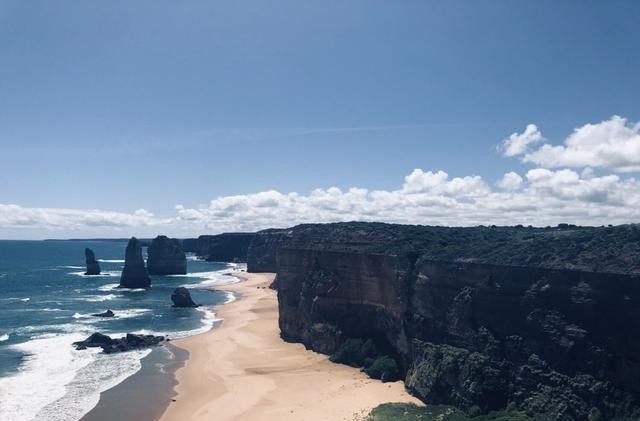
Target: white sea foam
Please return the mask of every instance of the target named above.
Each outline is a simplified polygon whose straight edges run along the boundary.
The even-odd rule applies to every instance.
[[[81,313],[77,312],[72,316],[74,319],[78,319],[81,323],[90,323],[103,321],[117,319],[129,319],[141,316],[152,311],[151,309],[141,308],[131,308],[133,309],[117,310],[111,310],[115,313],[113,317],[101,317],[93,316],[94,313]]]
[[[48,404],[63,397],[66,391],[65,385],[73,379],[77,371],[88,364],[94,359],[93,355],[98,350],[77,351],[71,346],[71,342],[83,339],[85,335],[79,333],[33,339],[27,342],[13,345],[9,348],[27,354],[17,373],[8,377],[0,378],[0,421],[29,420],[35,419],[39,411]]]
[[[103,285],[98,288],[96,288],[100,291],[112,291],[118,289],[119,284],[117,283],[113,283],[111,284],[107,284]]]
[[[118,384],[141,368],[140,360],[152,351],[148,349],[112,355],[98,354],[100,349],[74,350],[70,343],[86,338],[88,332],[82,333],[43,336],[25,343],[11,345],[12,349],[27,354],[18,372],[10,377],[0,378],[0,421],[31,420],[65,421],[79,419],[96,405],[99,399],[100,393]]]
[[[20,299],[20,301],[25,302],[31,301],[30,300],[30,298],[26,297],[28,298],[24,298]]]
[[[98,262],[105,263],[125,263],[125,260],[123,259],[98,259]]]
[[[84,266],[66,265],[59,265],[61,266],[57,266],[57,268],[77,269],[82,269],[86,268]]]
[[[79,276],[85,278],[90,278],[109,277],[118,277],[122,274],[121,273],[120,271],[103,271],[98,275],[85,275],[85,271],[73,271],[75,272],[71,272],[67,273],[70,275]]]
[[[0,342],[7,341],[9,338],[9,334],[4,334],[0,335]]]
[[[119,297],[119,295],[113,294],[108,294],[104,295],[93,295],[85,296],[77,299],[80,300],[90,302],[99,302],[111,300]]]

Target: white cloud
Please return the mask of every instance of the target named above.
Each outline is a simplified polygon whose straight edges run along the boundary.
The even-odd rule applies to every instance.
[[[14,238],[29,228],[61,233],[55,236],[93,236],[102,235],[117,236],[166,234],[176,236],[193,236],[201,234],[234,231],[252,231],[272,227],[287,227],[302,223],[348,221],[352,220],[418,224],[465,226],[485,224],[510,225],[518,224],[553,225],[563,222],[594,225],[640,222],[640,182],[634,178],[624,179],[617,175],[596,176],[590,169],[579,172],[567,169],[556,170],[535,168],[522,175],[513,172],[505,173],[494,189],[479,176],[451,177],[443,171],[425,171],[418,169],[411,172],[395,190],[370,190],[362,188],[339,189],[335,187],[313,189],[309,194],[283,193],[273,190],[250,194],[218,197],[206,205],[191,208],[180,205],[175,206],[175,214],[162,219],[143,209],[131,213],[90,210],[21,207],[17,205],[0,205],[0,233],[13,232]]]
[[[516,190],[521,187],[523,182],[523,178],[518,174],[514,172],[509,172],[504,174],[504,176],[495,184],[499,187],[506,190],[512,190],[510,191]]]
[[[510,157],[524,154],[528,151],[530,146],[544,140],[542,134],[535,124],[528,124],[523,133],[512,133],[509,137],[503,141],[499,148],[503,153],[504,156]]]
[[[611,119],[595,124],[587,124],[578,128],[564,141],[564,145],[557,145],[545,144],[536,150],[526,154],[523,158],[523,162],[532,163],[547,168],[570,167],[578,168],[585,167],[597,167],[610,169],[617,172],[635,172],[640,171],[640,123],[633,123],[627,124],[627,119],[614,115]]]
[[[299,223],[347,221],[354,220],[443,225],[469,225],[488,224],[511,225],[518,224],[555,225],[561,222],[598,225],[603,224],[636,222],[640,219],[640,182],[632,178],[624,180],[616,175],[597,177],[588,171],[534,169],[527,172],[524,177],[514,172],[507,173],[497,184],[500,189],[494,191],[480,176],[452,177],[442,171],[433,172],[417,169],[406,177],[403,184],[396,190],[371,190],[356,188],[343,191],[335,187],[314,190],[307,195],[292,193],[284,194],[274,191],[218,198],[212,201],[206,206],[191,209],[182,207],[178,208],[178,218],[201,229],[220,231],[254,230],[270,227],[288,227]]]
[[[52,230],[79,231],[98,228],[118,229],[155,226],[169,223],[170,219],[158,219],[150,212],[144,209],[139,209],[132,213],[97,210],[67,209],[61,208],[32,208],[11,204],[0,204],[0,228],[8,229],[19,228],[30,228]]]

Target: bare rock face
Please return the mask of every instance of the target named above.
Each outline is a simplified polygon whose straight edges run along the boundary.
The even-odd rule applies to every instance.
[[[172,292],[171,298],[173,303],[173,307],[198,307],[199,305],[194,302],[191,297],[188,289],[184,287],[178,287]]]
[[[125,288],[147,288],[151,286],[151,281],[142,254],[142,249],[139,240],[132,236],[128,243],[125,254],[125,265],[121,274],[120,287]]]
[[[85,248],[85,256],[87,271],[86,269],[85,275],[99,275],[101,272],[100,266],[95,257],[93,250],[89,248]]]
[[[277,229],[266,229],[255,234],[248,247],[247,268],[247,272],[276,272],[277,268],[277,259],[276,252],[285,242],[291,234],[291,230]]]
[[[396,361],[408,391],[429,404],[450,404],[465,409],[486,412],[510,406],[545,419],[563,420],[618,419],[640,419],[640,259],[640,227],[634,225],[608,228],[561,227],[549,229],[510,227],[447,228],[358,223],[295,226],[277,248],[259,256],[249,256],[249,261],[273,261],[276,254],[280,331],[285,340],[302,343],[315,351],[332,354],[350,338],[372,339],[378,349]],[[611,244],[616,244],[617,256],[610,253]]]
[[[163,235],[160,235],[153,239],[148,249],[148,257],[147,264],[149,275],[162,275],[183,274],[187,274],[187,263],[185,254],[178,239],[169,238]]]

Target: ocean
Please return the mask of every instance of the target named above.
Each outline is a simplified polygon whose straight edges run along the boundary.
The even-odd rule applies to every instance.
[[[114,336],[119,336],[129,332],[163,335],[173,339],[204,332],[212,328],[215,322],[214,306],[233,299],[233,295],[212,289],[217,285],[234,281],[226,274],[239,268],[236,264],[198,261],[194,256],[188,256],[188,275],[152,276],[152,287],[148,289],[117,289],[121,270],[124,264],[125,242],[97,241],[0,241],[0,421],[57,420],[71,421],[78,420],[98,403],[100,393],[117,385],[141,369],[141,360],[151,353],[150,349],[107,355],[99,353],[99,349],[75,350],[71,344],[97,331]],[[170,295],[177,285],[189,288],[194,301],[203,305],[198,308],[173,308]],[[84,247],[92,248],[102,268],[102,276],[84,276]],[[98,318],[90,315],[110,309],[116,314],[115,318]]]

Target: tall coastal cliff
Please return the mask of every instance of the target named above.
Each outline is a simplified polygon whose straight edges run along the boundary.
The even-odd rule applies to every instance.
[[[428,404],[451,404],[474,412],[514,406],[542,419],[572,420],[639,419],[640,391],[640,228],[633,226],[602,228],[559,227],[551,229],[482,227],[472,228],[447,228],[358,223],[297,226],[287,231],[258,233],[259,242],[251,245],[248,261],[276,261],[281,334],[285,340],[299,342],[316,351],[332,354],[349,338],[371,339],[380,351],[396,360],[408,390]]]
[[[197,238],[189,239],[185,239],[181,242],[185,251],[194,253],[201,258],[208,261],[233,262],[246,262],[249,246],[256,233],[224,233],[216,235],[202,235]]]

